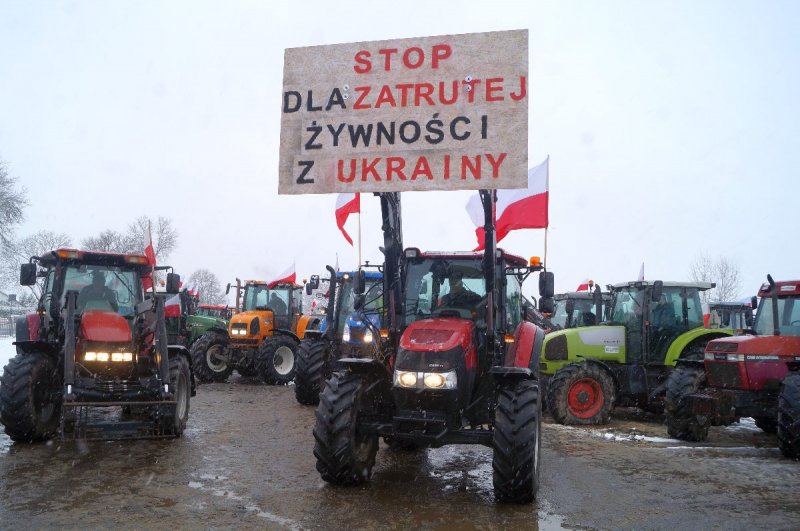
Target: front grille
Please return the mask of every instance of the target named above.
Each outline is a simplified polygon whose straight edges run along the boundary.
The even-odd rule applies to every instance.
[[[132,390],[140,389],[142,385],[137,381],[102,381],[100,380],[95,382],[95,389],[99,391],[111,393],[121,393]]]
[[[739,363],[727,362],[711,362],[706,364],[706,371],[708,384],[712,386],[734,388],[742,388],[742,382]]]

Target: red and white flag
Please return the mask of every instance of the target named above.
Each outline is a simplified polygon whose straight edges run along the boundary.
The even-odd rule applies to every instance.
[[[496,242],[500,241],[512,230],[528,228],[547,228],[549,223],[548,213],[549,181],[549,157],[543,162],[537,166],[528,170],[528,187],[525,189],[497,190],[496,219]],[[484,250],[484,219],[480,196],[472,196],[467,204],[467,210],[476,227],[476,235],[478,242],[478,246],[475,251]]]
[[[590,287],[590,279],[586,279],[580,283],[576,290],[576,291],[580,292],[581,291],[588,291]]]
[[[144,253],[147,259],[147,263],[150,267],[152,271],[156,264],[156,258],[152,239],[151,226],[148,220],[148,228],[144,243]],[[153,282],[152,275],[142,278],[143,289],[146,291],[153,287]]]
[[[279,284],[286,283],[296,283],[296,273],[295,262],[293,262],[289,268],[288,268],[275,279],[270,282],[267,286],[271,289]]]
[[[177,294],[170,298],[165,301],[164,312],[165,317],[179,317],[181,313],[181,307],[180,296]]]
[[[343,193],[337,195],[335,215],[337,226],[347,241],[353,246],[353,240],[344,228],[345,223],[350,215],[356,213],[360,213],[360,193]]]

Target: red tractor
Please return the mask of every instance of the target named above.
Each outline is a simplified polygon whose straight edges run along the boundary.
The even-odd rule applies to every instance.
[[[496,500],[523,504],[534,499],[538,488],[541,410],[538,370],[544,331],[525,319],[521,285],[531,272],[543,270],[537,259],[525,260],[496,248],[492,213],[497,193],[483,189],[480,193],[485,215],[486,252],[423,252],[414,248],[402,250],[399,193],[380,193],[383,219],[385,263],[383,268],[384,300],[387,310],[385,328],[373,331],[373,336],[383,338],[375,358],[340,358],[340,370],[334,372],[325,384],[316,413],[314,433],[317,468],[325,482],[352,486],[369,480],[381,436],[391,445],[409,448],[438,447],[449,444],[481,444],[493,449],[493,481]],[[356,280],[356,311],[364,306],[365,275],[360,272]],[[540,274],[540,293],[552,293],[553,273]],[[361,319],[371,327],[370,319]]]
[[[703,362],[681,362],[668,379],[666,401],[666,417],[669,434],[679,439],[701,441],[707,437],[709,426],[728,425],[738,421],[740,417],[753,417],[757,426],[768,433],[777,432],[780,449],[785,456],[800,459],[800,281],[775,282],[768,274],[768,282],[762,285],[758,295],[762,300],[757,306],[755,296],[752,305],[758,309],[753,327],[748,334],[714,340],[707,343]]]
[[[168,345],[163,297],[145,296],[143,281],[153,273],[145,255],[87,252],[71,249],[57,249],[21,265],[20,280],[21,285],[34,285],[39,277],[44,279],[43,292],[36,313],[21,318],[17,325],[17,355],[5,366],[0,385],[0,420],[11,440],[30,442],[54,438],[105,439],[175,437],[182,435],[188,419],[190,396],[195,394],[188,350],[180,345]],[[167,276],[167,292],[178,293],[180,277],[170,272]]]

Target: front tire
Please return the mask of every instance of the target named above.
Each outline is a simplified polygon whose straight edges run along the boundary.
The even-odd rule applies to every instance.
[[[378,436],[374,434],[366,434],[358,432],[358,422],[364,399],[365,383],[360,376],[338,372],[327,380],[315,413],[316,421],[313,431],[315,442],[314,454],[317,460],[316,467],[324,481],[338,485],[358,485],[369,480],[378,448]]]
[[[701,367],[678,366],[671,372],[667,382],[667,388],[665,400],[665,406],[667,430],[670,436],[681,440],[692,441],[702,441],[706,439],[708,434],[709,424],[706,420],[695,415],[690,411],[686,400],[687,396],[698,392],[706,387],[706,378],[705,369]]]
[[[317,405],[319,401],[319,395],[323,388],[327,371],[325,341],[314,338],[307,338],[300,342],[297,352],[295,374],[295,394],[297,402],[304,405]]]
[[[5,433],[15,442],[33,442],[49,440],[57,434],[60,420],[61,400],[55,398],[60,391],[60,383],[54,363],[49,357],[42,353],[18,354],[5,366],[0,385],[0,420],[5,428]]]
[[[502,386],[499,391],[494,420],[493,452],[493,482],[496,501],[500,502],[521,503],[528,503],[534,500],[539,486],[539,469],[541,426],[541,404],[539,398],[539,388],[535,381],[524,380],[509,386]]]
[[[800,372],[791,372],[785,377],[778,404],[778,417],[777,432],[779,447],[784,456],[793,459],[800,459]]]
[[[192,344],[191,351],[195,376],[203,383],[214,382],[225,382],[233,370],[230,361],[228,351],[228,336],[219,332],[209,331],[204,334]]]
[[[176,437],[180,437],[185,429],[187,424],[189,415],[191,390],[190,369],[188,361],[182,355],[176,355],[169,360],[170,385],[170,389],[176,402],[172,425],[173,433]]]
[[[613,405],[615,389],[611,378],[604,369],[593,363],[581,362],[564,366],[555,373],[550,381],[547,401],[549,410],[554,419],[561,424],[580,425],[604,424],[608,422]]]
[[[262,343],[259,349],[257,357],[257,365],[260,375],[267,384],[284,385],[294,380],[296,352],[299,344],[291,337],[282,335],[266,338]]]

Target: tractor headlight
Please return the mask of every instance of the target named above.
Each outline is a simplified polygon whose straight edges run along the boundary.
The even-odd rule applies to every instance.
[[[351,332],[349,324],[345,323],[343,330],[342,339],[343,342],[350,342]]]
[[[371,330],[370,329],[366,329],[363,338],[363,342],[366,343],[372,343],[374,340],[373,334]]]
[[[89,362],[132,362],[134,359],[133,353],[119,351],[115,352],[93,351],[87,351],[84,355],[84,361]]]
[[[396,370],[394,374],[394,385],[397,387],[427,389],[455,389],[457,386],[457,376],[455,370],[442,373],[434,372],[424,372]]]

